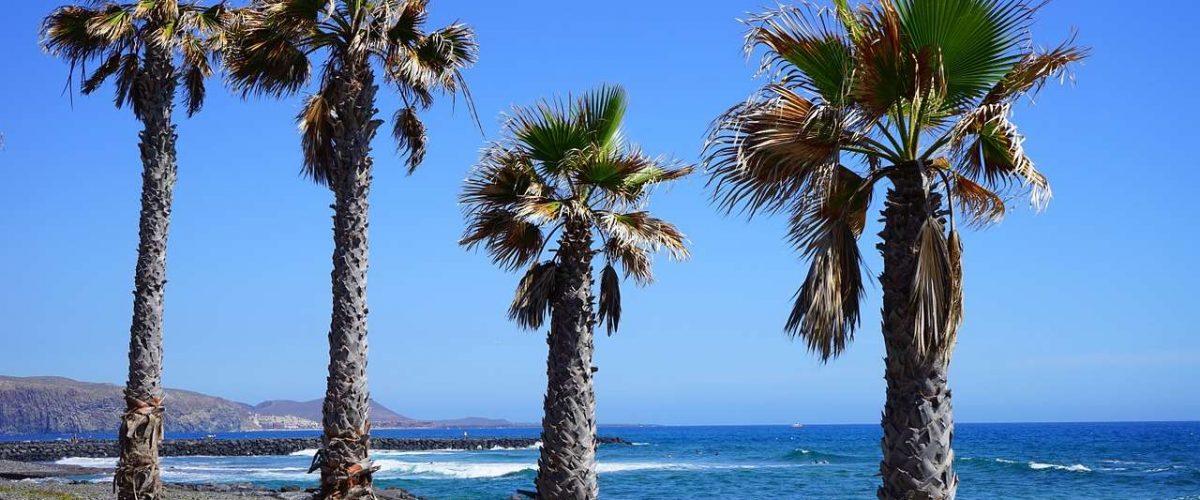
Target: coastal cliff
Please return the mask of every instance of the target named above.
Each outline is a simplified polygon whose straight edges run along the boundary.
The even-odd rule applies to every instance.
[[[0,375],[0,435],[75,434],[116,431],[120,412],[124,409],[123,388],[113,384],[83,382],[63,377],[13,377]],[[322,399],[306,401],[273,400],[251,405],[186,390],[166,389],[166,432],[230,432],[275,429],[321,429]],[[530,426],[497,419],[472,417],[449,420],[420,420],[401,415],[372,400],[370,411],[373,428],[429,428]]]
[[[125,406],[122,387],[111,384],[82,382],[62,377],[14,377],[0,376],[0,435],[26,434],[82,433],[115,430],[118,426],[118,417]],[[250,413],[243,405],[220,398],[184,390],[166,389],[166,431],[171,432],[220,432],[258,429],[251,424]]]

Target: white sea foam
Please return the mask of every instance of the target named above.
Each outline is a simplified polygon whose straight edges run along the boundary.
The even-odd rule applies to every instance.
[[[54,462],[57,464],[99,468],[115,468],[118,459],[114,457],[102,458],[76,457],[67,457]]]
[[[441,461],[419,462],[396,459],[377,459],[373,463],[381,467],[378,477],[391,477],[420,476],[428,478],[442,477],[447,478],[465,478],[469,479],[499,477],[526,471],[536,471],[536,463],[506,462],[481,462]],[[659,462],[600,462],[597,466],[597,473],[615,473],[642,470],[687,470],[733,468],[756,468],[757,466],[706,464],[667,463]]]
[[[1073,472],[1092,472],[1091,469],[1081,464],[1067,465],[1054,464],[1035,462],[1031,461],[1028,464],[1031,469],[1036,470],[1045,470],[1049,469],[1056,470],[1061,470]]]
[[[631,471],[638,470],[681,470],[688,469],[707,468],[705,466],[694,464],[666,463],[654,462],[600,462],[597,466],[597,471],[606,473]]]
[[[390,473],[401,475],[437,476],[468,479],[498,477],[528,470],[536,470],[536,465],[521,463],[484,463],[462,462],[435,462],[419,463],[388,459],[374,460],[375,465],[380,466],[380,477],[384,477]]]
[[[442,449],[420,450],[370,450],[371,455],[380,457],[399,456],[426,455],[439,455],[451,453],[466,453],[473,450],[467,450],[447,448]]]
[[[289,456],[306,456],[311,457],[315,455],[318,449],[302,449],[304,450],[297,451],[289,454]]]
[[[531,450],[540,449],[542,445],[542,441],[537,441],[533,444],[528,446],[522,447],[512,447],[494,446],[488,449],[490,451],[506,451],[527,450]]]

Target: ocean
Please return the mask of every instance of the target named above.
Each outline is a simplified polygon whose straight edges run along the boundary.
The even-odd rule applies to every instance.
[[[602,499],[823,499],[874,498],[877,481],[880,431],[877,425],[808,425],[798,428],[786,426],[601,427],[600,435],[621,437],[635,444],[602,446],[597,453]],[[1200,422],[1136,423],[958,424],[955,442],[960,499],[1200,499]],[[376,451],[372,458],[383,468],[374,476],[378,486],[398,486],[430,499],[505,499],[519,489],[532,489],[538,452],[537,448],[412,452]],[[248,482],[271,487],[316,485],[317,477],[305,474],[313,449],[286,456],[242,457],[163,457],[163,479],[171,483]],[[464,430],[410,430],[375,430],[372,435],[392,437],[462,437]],[[471,437],[536,437],[539,429],[465,429]],[[316,431],[225,433],[217,438],[312,436]],[[116,459],[66,458],[59,463],[112,466]],[[89,477],[100,482],[108,477]]]

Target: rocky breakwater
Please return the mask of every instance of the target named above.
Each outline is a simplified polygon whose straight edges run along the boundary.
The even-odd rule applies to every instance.
[[[162,456],[241,456],[284,455],[320,447],[320,438],[211,439],[164,440],[159,451]],[[33,462],[47,462],[69,457],[81,457],[98,458],[119,456],[115,440],[80,440],[76,441],[32,441],[0,442],[0,459]],[[440,438],[371,438],[371,449],[406,451],[417,451],[447,449],[476,450],[487,450],[499,448],[526,448],[536,446],[539,441],[535,438],[478,438],[462,439]],[[598,437],[599,443],[608,445],[629,443],[618,437]]]

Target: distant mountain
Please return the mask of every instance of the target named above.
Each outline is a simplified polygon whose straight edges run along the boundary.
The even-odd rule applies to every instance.
[[[0,376],[0,434],[64,433],[110,431],[119,428],[119,414],[125,407],[122,387],[111,384],[81,382],[61,377],[16,377]],[[250,413],[240,404],[219,398],[188,391],[166,389],[166,431],[175,432],[211,432],[246,430]]]
[[[120,412],[124,409],[123,388],[112,384],[82,382],[62,377],[18,377],[0,376],[0,435],[106,432],[117,429]],[[269,429],[320,429],[323,400],[304,401],[270,400],[253,406],[195,392],[167,388],[165,425],[168,432],[224,432]],[[418,420],[395,412],[372,400],[370,410],[371,421],[374,428],[403,427],[420,428],[473,427],[502,427],[527,426],[500,419],[473,417],[449,420]]]
[[[301,402],[289,400],[271,400],[263,402],[248,408],[251,413],[264,416],[278,417],[285,416],[293,416],[317,422],[322,421],[323,399],[314,400]],[[424,426],[425,422],[410,418],[395,412],[371,399],[369,413],[372,425],[376,427]]]

